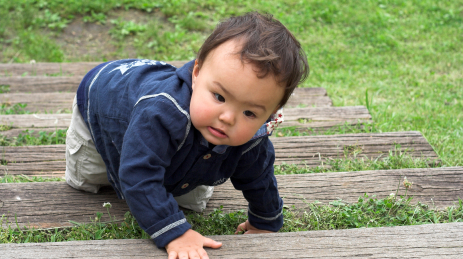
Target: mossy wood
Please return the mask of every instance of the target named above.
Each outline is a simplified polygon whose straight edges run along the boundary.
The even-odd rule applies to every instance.
[[[463,258],[463,247],[461,243],[463,236],[463,223],[455,223],[373,228],[314,231],[251,235],[231,235],[209,236],[211,238],[224,244],[220,249],[206,249],[210,258],[237,259],[260,258],[279,258],[283,259],[314,258]],[[5,258],[105,258],[168,258],[165,249],[158,249],[150,239],[120,239],[118,240],[78,241],[47,243],[0,244],[0,249]]]
[[[84,76],[89,70],[104,62],[83,62],[65,63],[43,62],[33,63],[35,64],[19,63],[9,63],[11,64],[0,63],[0,77],[28,76],[66,75],[69,76],[74,75],[78,76],[79,75]],[[180,67],[189,61],[168,61],[166,62],[176,67]]]
[[[433,204],[438,208],[455,205],[459,198],[463,198],[463,167],[450,167],[446,168],[383,170],[371,171],[289,175],[277,175],[279,190],[286,206],[305,210],[308,202],[320,201],[325,204],[340,199],[346,202],[355,202],[366,193],[371,196],[376,194],[376,198],[384,198],[397,191],[399,195],[404,195],[405,191],[403,184],[404,176],[408,181],[413,182],[412,188],[408,190],[408,195],[414,197],[411,203],[423,202],[427,204]],[[0,185],[0,215],[5,214],[12,228],[16,226],[16,220],[20,227],[25,226],[43,228],[71,226],[70,220],[82,223],[89,222],[94,219],[97,212],[103,212],[102,221],[109,221],[106,209],[102,207],[104,202],[109,202],[113,205],[109,213],[118,220],[122,220],[128,209],[125,200],[118,200],[115,193],[110,186],[106,187],[96,194],[75,190],[64,182],[45,182],[43,183],[13,183]],[[228,180],[225,184],[216,187],[214,193],[207,206],[206,213],[212,212],[216,208],[223,206],[223,212],[230,212],[242,209],[247,209],[247,203],[241,192],[234,189]],[[3,227],[8,227],[5,220]]]
[[[321,132],[328,130],[341,125],[346,125],[354,126],[362,122],[366,122],[371,120],[371,116],[365,106],[353,106],[351,107],[330,107],[308,108],[295,108],[285,109],[285,122],[279,127],[287,127],[294,126],[296,130],[300,131]],[[58,129],[67,129],[70,123],[71,118],[71,114],[26,114],[22,115],[0,115],[0,124],[8,126],[6,130],[1,131],[0,134],[9,137],[13,137],[17,136],[25,130],[34,130],[36,134],[40,131],[52,132]],[[49,105],[44,100],[43,105]]]
[[[272,142],[275,148],[276,156],[275,164],[279,165],[283,163],[305,165],[312,167],[319,166],[328,159],[350,157],[356,156],[359,158],[365,157],[369,158],[386,157],[391,150],[405,151],[412,157],[429,159],[429,163],[437,163],[438,156],[423,136],[418,132],[410,132],[376,133],[345,134],[343,135],[326,135],[295,137],[284,137],[272,138]],[[49,145],[45,146],[21,146],[13,147],[5,146],[0,148],[2,163],[0,176],[5,174],[16,175],[22,174],[32,176],[63,176],[65,168],[65,145]]]

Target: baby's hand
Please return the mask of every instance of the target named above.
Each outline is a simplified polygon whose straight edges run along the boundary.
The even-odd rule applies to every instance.
[[[165,247],[167,251],[168,255],[168,259],[188,259],[192,258],[197,259],[209,259],[207,253],[203,247],[220,248],[223,244],[210,239],[203,236],[197,232],[189,229],[181,236],[177,238],[172,241]]]
[[[245,222],[240,224],[237,228],[235,232],[235,234],[239,234],[239,233],[244,231],[244,234],[257,234],[270,233],[274,233],[274,232],[266,230],[261,230],[256,228],[250,224],[248,220]]]

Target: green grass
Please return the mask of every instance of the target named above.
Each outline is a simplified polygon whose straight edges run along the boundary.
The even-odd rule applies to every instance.
[[[34,130],[25,130],[16,137],[7,137],[1,134],[0,130],[0,146],[21,146],[42,145],[65,144],[66,136],[66,130],[62,130],[60,129],[53,132],[38,131],[36,134]],[[0,129],[5,130],[11,129],[8,125],[0,125]]]
[[[63,181],[65,180],[61,177],[57,177],[53,178],[49,177],[45,177],[35,176],[31,177],[24,175],[8,175],[8,174],[1,177],[0,178],[0,183],[18,183],[37,182],[47,182]]]
[[[171,1],[123,0],[64,1],[60,0],[24,0],[14,1],[0,0],[0,62],[61,61],[103,61],[110,57],[103,55],[81,55],[77,59],[65,50],[57,39],[72,22],[81,18],[88,23],[112,26],[106,32],[116,50],[111,57],[121,58],[134,57],[168,60],[191,59],[216,23],[223,18],[251,10],[267,11],[273,14],[295,34],[306,51],[312,73],[302,87],[322,87],[326,89],[335,106],[366,105],[374,121],[359,127],[340,126],[323,134],[335,134],[369,132],[373,133],[416,130],[421,132],[435,149],[441,161],[440,166],[463,166],[463,76],[461,72],[463,68],[463,0],[432,1],[428,0],[340,0],[328,1],[316,0],[294,1],[221,1],[217,0],[199,1],[175,0]],[[462,205],[438,211],[424,205],[409,205],[408,198],[380,199],[360,197],[359,202],[350,204],[335,200],[330,206],[313,203],[302,215],[288,207],[285,211],[285,231],[422,224],[462,221]],[[80,225],[70,229],[42,231],[30,230],[19,231],[12,228],[0,231],[0,242],[51,241],[108,238],[145,238],[129,214],[124,220],[127,224],[110,225],[91,224],[87,227]],[[322,166],[313,169],[290,165],[275,166],[276,172],[280,174],[411,168],[421,168],[434,166],[430,160],[409,158],[406,151],[393,151],[378,160],[365,159],[359,154],[354,158],[330,159]],[[224,234],[234,230],[245,218],[241,211],[226,215],[219,210],[205,218],[193,213],[187,219],[203,234]],[[112,18],[126,10],[136,10],[150,19]],[[19,140],[9,139],[6,145],[44,143],[48,141],[27,139],[26,134]],[[291,129],[280,130],[282,136],[305,135]],[[0,181],[30,181],[21,177],[5,176]],[[3,113],[12,112],[11,108],[1,106]],[[132,49],[135,56],[126,54]],[[47,140],[58,137],[49,135]]]
[[[30,114],[31,112],[25,109],[27,106],[27,104],[19,103],[17,103],[12,106],[9,105],[5,103],[1,103],[0,108],[0,115],[20,114]]]

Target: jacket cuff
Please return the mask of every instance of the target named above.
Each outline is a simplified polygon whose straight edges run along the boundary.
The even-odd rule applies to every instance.
[[[277,211],[272,212],[268,213],[260,213],[258,214],[252,211],[250,207],[248,209],[248,219],[252,226],[253,226],[261,230],[266,230],[276,232],[280,230],[280,229],[283,225],[283,212],[282,207]]]
[[[155,243],[158,248],[163,248],[173,240],[182,235],[189,229],[191,228],[191,225],[187,222],[185,217],[182,211],[181,211],[155,224],[147,229],[146,231],[151,237],[151,238]]]

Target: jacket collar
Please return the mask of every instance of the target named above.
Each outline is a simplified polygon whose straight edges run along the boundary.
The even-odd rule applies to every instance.
[[[192,73],[195,61],[196,60],[191,60],[193,61],[190,61],[181,67],[179,68],[177,68],[176,73],[179,78],[183,81],[191,88],[192,82]]]

